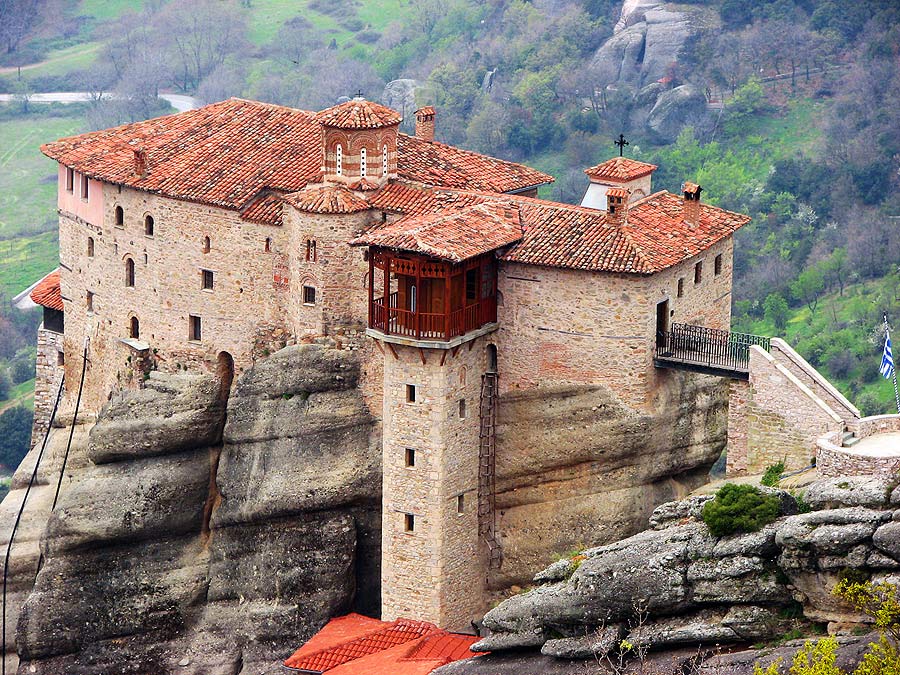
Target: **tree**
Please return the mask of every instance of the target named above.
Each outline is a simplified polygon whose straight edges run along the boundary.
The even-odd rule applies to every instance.
[[[43,0],[0,0],[0,43],[7,53],[15,52],[21,41],[31,32],[38,20]]]
[[[814,266],[804,270],[799,276],[796,281],[791,284],[791,291],[797,299],[805,303],[811,312],[815,312],[818,303],[819,297],[824,288],[824,279],[821,271],[818,267]]]
[[[33,413],[23,406],[16,406],[7,410],[0,415],[0,463],[12,470],[17,467],[29,450],[33,417]]]
[[[8,399],[10,395],[12,387],[12,381],[8,369],[4,367],[0,367],[0,401]]]
[[[772,293],[767,296],[764,302],[764,317],[773,324],[777,330],[782,331],[785,329],[789,313],[789,308],[787,303],[781,295],[776,293]]]

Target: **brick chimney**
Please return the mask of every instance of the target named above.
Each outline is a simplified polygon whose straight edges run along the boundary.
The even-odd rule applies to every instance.
[[[692,227],[696,227],[699,223],[700,213],[700,194],[702,189],[699,185],[689,182],[685,182],[683,186],[683,221]]]
[[[607,223],[616,226],[621,226],[627,222],[627,206],[629,194],[628,190],[621,188],[609,188],[606,193],[607,203]]]
[[[148,169],[147,152],[141,148],[133,147],[134,161],[134,173],[138,176],[143,177],[147,175]]]
[[[419,109],[415,112],[415,137],[423,140],[430,141],[434,141],[435,123],[435,109],[431,106],[426,106]]]

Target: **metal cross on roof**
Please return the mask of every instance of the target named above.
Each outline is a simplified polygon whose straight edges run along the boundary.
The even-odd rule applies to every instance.
[[[363,97],[363,92],[359,89],[356,97],[360,99],[364,98]]]
[[[620,153],[620,157],[623,156],[624,150],[624,146],[629,145],[629,142],[625,139],[624,135],[620,133],[620,135],[618,139],[614,141],[614,144],[619,147]]]

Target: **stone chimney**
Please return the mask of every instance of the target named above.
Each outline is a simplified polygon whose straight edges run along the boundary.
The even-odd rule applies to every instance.
[[[621,188],[609,188],[606,193],[607,203],[607,223],[616,226],[621,226],[627,222],[627,207],[629,194],[628,190]]]
[[[148,169],[147,152],[141,148],[133,147],[134,161],[134,173],[138,176],[143,177],[147,175]]]
[[[683,221],[692,227],[696,227],[699,223],[700,213],[700,194],[702,189],[699,185],[686,181],[683,185]]]
[[[431,106],[426,106],[419,109],[415,112],[415,137],[423,140],[430,141],[434,141],[435,125],[435,109]]]

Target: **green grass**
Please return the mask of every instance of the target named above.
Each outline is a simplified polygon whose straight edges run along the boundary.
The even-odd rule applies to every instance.
[[[784,159],[794,157],[798,154],[816,155],[824,138],[822,132],[815,121],[822,119],[826,106],[825,101],[803,98],[790,102],[786,110],[770,115],[755,117],[746,127],[746,137],[757,137],[764,140],[775,159]]]
[[[40,153],[40,144],[75,133],[79,130],[82,123],[78,117],[51,117],[40,115],[30,115],[0,122],[0,239],[6,239],[23,234],[36,234],[41,231],[45,232],[56,227],[56,183],[57,163]],[[0,250],[6,251],[5,244]]]
[[[771,322],[764,319],[753,320],[744,318],[735,322],[733,330],[761,335],[782,337],[825,376],[852,402],[861,407],[864,415],[895,412],[893,385],[878,374],[881,357],[880,347],[870,341],[871,334],[880,324],[879,307],[883,307],[886,295],[895,293],[898,280],[897,276],[847,285],[842,296],[837,292],[822,296],[814,312],[805,306],[792,308],[785,330],[779,332]],[[826,353],[842,349],[858,354],[861,360],[843,377],[838,377],[822,362],[827,360]],[[860,401],[868,401],[867,405],[860,405]]]
[[[138,12],[142,10],[144,4],[142,0],[81,0],[76,13],[78,15],[89,16],[100,22],[114,21],[127,12]]]
[[[10,391],[10,396],[6,399],[0,400],[0,411],[4,411],[17,405],[22,405],[33,411],[34,403],[34,391],[35,379],[33,378],[12,387]]]
[[[54,231],[31,237],[25,237],[0,241],[0,293],[10,297],[20,292],[58,266],[59,262],[57,231]]]

